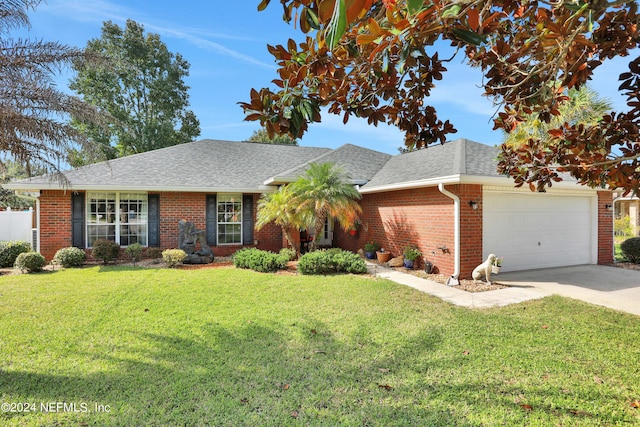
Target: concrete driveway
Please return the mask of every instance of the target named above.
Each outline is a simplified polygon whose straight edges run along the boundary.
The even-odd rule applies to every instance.
[[[640,271],[631,270],[608,266],[584,265],[577,266],[502,273],[493,277],[495,281],[519,288],[535,290],[548,295],[555,294],[630,313],[640,316]]]

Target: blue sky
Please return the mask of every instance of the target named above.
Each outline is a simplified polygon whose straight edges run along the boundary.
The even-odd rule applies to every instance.
[[[30,13],[31,29],[19,35],[82,47],[92,38],[99,38],[103,21],[111,20],[122,27],[128,18],[143,24],[146,31],[158,34],[171,52],[180,53],[190,64],[190,76],[185,80],[190,87],[190,104],[201,124],[201,138],[232,140],[245,140],[260,126],[258,122],[245,122],[243,111],[236,103],[249,100],[249,89],[267,87],[276,76],[276,66],[271,55],[267,52],[266,45],[285,44],[289,38],[300,39],[302,34],[283,21],[281,3],[276,0],[263,12],[256,11],[259,0],[223,1],[217,0],[180,2],[160,0],[49,0]],[[479,70],[464,66],[460,55],[447,65],[448,71],[433,93],[430,102],[435,105],[442,120],[448,119],[458,128],[458,133],[450,135],[452,139],[463,137],[490,145],[502,142],[502,132],[493,131],[492,115],[497,111],[490,100],[481,96],[482,75]],[[347,126],[343,126],[341,117],[325,113],[321,124],[313,124],[301,141],[301,145],[335,148],[348,142],[395,155],[403,140],[403,134],[393,127],[384,125],[368,126],[365,121],[351,118]],[[617,76],[625,70],[627,61],[621,58],[604,65],[598,70],[592,86],[601,96],[609,98],[618,109],[624,108],[624,100],[617,93]],[[60,86],[66,86],[68,77],[60,78]]]

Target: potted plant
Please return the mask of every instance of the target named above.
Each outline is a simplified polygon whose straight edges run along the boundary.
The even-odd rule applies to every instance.
[[[391,257],[391,253],[384,250],[386,249],[382,248],[380,250],[376,252],[376,254],[378,262],[383,263],[388,262]]]
[[[503,258],[501,257],[499,257],[495,259],[492,265],[492,274],[499,274],[501,270]]]
[[[365,243],[364,247],[365,255],[367,259],[373,259],[376,257],[376,253],[380,248],[380,246],[376,243],[374,241],[370,241],[370,242]]]
[[[419,258],[422,254],[420,250],[417,247],[413,246],[409,246],[405,248],[403,253],[404,257],[404,266],[407,268],[413,268],[414,266],[415,260]]]
[[[347,231],[348,231],[349,235],[354,236],[356,236],[358,232],[360,225],[360,221],[355,221],[353,225],[350,227],[349,227]]]

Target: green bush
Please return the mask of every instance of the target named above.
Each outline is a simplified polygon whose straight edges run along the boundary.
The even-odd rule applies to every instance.
[[[146,252],[146,256],[154,260],[158,260],[162,258],[162,251],[160,248],[156,247],[149,247]]]
[[[53,261],[56,264],[60,265],[65,268],[81,267],[84,263],[86,258],[86,254],[84,250],[74,247],[66,247],[58,250],[54,256]]]
[[[125,249],[125,253],[127,257],[129,257],[132,261],[134,265],[141,257],[144,248],[141,244],[136,242],[130,245]]]
[[[4,242],[0,242],[0,268],[8,268],[13,267],[18,256],[22,253],[31,252],[31,246],[28,242],[22,241],[6,241]]]
[[[174,268],[179,264],[183,262],[183,260],[187,257],[187,253],[181,249],[168,249],[162,252],[162,257],[166,264],[168,268]]]
[[[40,254],[36,252],[23,252],[18,255],[15,261],[14,267],[19,269],[23,272],[27,272],[28,273],[41,271],[46,264],[45,258]]]
[[[621,243],[621,250],[627,261],[638,264],[640,263],[640,237],[634,237],[628,239]]]
[[[273,272],[284,268],[289,259],[285,256],[268,251],[261,250],[256,248],[246,248],[238,251],[233,254],[232,259],[235,267],[240,268],[249,269],[260,272]]]
[[[625,237],[633,235],[633,229],[629,215],[625,216],[614,220],[614,236],[620,236]]]
[[[311,252],[306,254],[301,257],[298,263],[298,271],[302,274],[312,275],[315,274],[349,273],[358,274],[367,273],[366,263],[358,255],[351,252],[335,248],[334,249],[322,250]]]
[[[289,248],[283,248],[279,251],[279,255],[284,258],[288,261],[292,261],[296,259],[297,259],[297,253],[295,249]]]
[[[92,256],[95,259],[102,260],[104,264],[108,264],[108,263],[117,259],[119,255],[120,246],[116,243],[112,241],[104,239],[98,239],[93,243]]]

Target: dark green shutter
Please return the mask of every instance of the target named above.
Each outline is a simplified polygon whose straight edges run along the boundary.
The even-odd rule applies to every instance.
[[[160,199],[159,194],[148,194],[148,247],[160,247]]]
[[[243,227],[243,245],[253,245],[253,194],[244,194],[243,197],[243,213],[242,217]]]
[[[215,194],[211,195],[206,195],[206,239],[208,244],[212,246],[217,246],[217,198]]]
[[[72,193],[72,213],[71,218],[72,246],[79,248],[85,248],[85,193]]]

